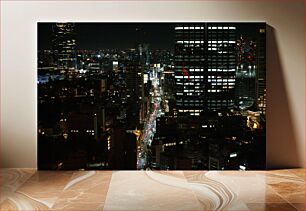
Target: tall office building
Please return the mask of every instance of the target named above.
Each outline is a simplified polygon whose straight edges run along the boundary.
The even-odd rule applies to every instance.
[[[53,35],[52,46],[54,53],[56,66],[57,70],[60,74],[64,75],[69,78],[73,77],[76,67],[76,43],[75,24],[73,23],[55,23],[53,26]]]
[[[257,45],[256,52],[257,56],[256,61],[257,69],[258,67],[257,74],[257,84],[256,89],[257,93],[257,105],[261,113],[265,115],[266,111],[266,64],[265,60],[266,50],[266,41],[265,43],[266,37],[266,27],[264,23],[256,28]]]
[[[199,116],[204,107],[202,106],[205,104],[204,97],[206,91],[205,70],[206,72],[205,59],[206,54],[205,47],[205,24],[201,23],[197,23],[193,24],[185,23],[187,24],[177,24],[175,27],[175,56],[174,65],[175,77],[176,99],[176,106],[178,110],[178,115],[193,115]]]
[[[127,108],[127,129],[132,130],[139,126],[140,122],[140,110],[143,92],[143,67],[135,62],[128,62],[126,68],[126,86]]]
[[[235,95],[234,89],[235,85],[236,57],[235,59],[236,28],[234,24],[222,23],[188,23],[184,24],[177,24],[175,28],[175,71],[176,99],[176,105],[180,116],[188,114],[194,116],[199,116],[202,111],[218,111],[233,108]]]
[[[207,88],[206,96],[207,102],[207,110],[218,111],[227,110],[234,107],[236,74],[236,52],[235,48],[236,38],[236,28],[235,24],[223,23],[208,23],[207,26]]]

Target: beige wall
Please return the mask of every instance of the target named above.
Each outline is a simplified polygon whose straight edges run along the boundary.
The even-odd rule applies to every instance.
[[[267,71],[268,76],[267,87],[268,91],[267,156],[267,163],[270,168],[277,167],[291,167],[304,166],[305,146],[304,142],[305,138],[305,60],[304,5],[302,1],[289,0],[273,1],[230,1],[171,1],[167,2],[157,1],[135,1],[131,2],[125,1],[117,1],[113,2],[103,1],[82,2],[78,1],[23,1],[1,1],[1,160],[3,167],[36,167],[36,120],[37,116],[36,109],[36,43],[37,39],[36,28],[36,21],[94,21],[98,22],[109,21],[221,21],[225,22],[236,21],[264,21],[270,25],[267,37]]]

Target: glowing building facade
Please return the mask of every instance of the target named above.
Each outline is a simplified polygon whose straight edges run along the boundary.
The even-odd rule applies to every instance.
[[[179,114],[180,115],[189,114],[195,116],[199,116],[201,111],[203,110],[203,106],[205,103],[205,98],[204,98],[206,90],[205,85],[206,81],[205,70],[206,72],[205,59],[206,54],[205,43],[205,24],[201,23],[197,23],[193,24],[185,23],[187,24],[178,24],[175,28],[175,58],[174,58],[176,97],[176,104]]]
[[[54,52],[56,68],[58,72],[59,73],[66,76],[66,77],[71,78],[75,72],[76,68],[76,43],[75,24],[73,23],[55,23],[53,26],[53,34],[52,47]]]
[[[256,34],[257,40],[257,44],[256,53],[257,55],[256,62],[258,70],[257,71],[257,84],[256,88],[257,94],[256,92],[257,101],[257,105],[261,113],[265,116],[266,112],[266,29],[265,25],[260,25],[262,26],[257,27],[257,36]]]
[[[207,67],[206,71],[207,77],[206,88],[207,86],[206,93],[207,104],[206,108],[209,110],[216,111],[228,110],[234,107],[235,92],[236,78],[235,80],[236,66],[236,59],[235,57],[236,53],[235,49],[236,39],[236,28],[235,24],[225,23],[208,23],[207,26]]]
[[[176,41],[175,46],[175,69],[176,103],[179,114],[189,114],[193,116],[200,116],[201,111],[208,110],[214,111],[233,108],[234,104],[235,91],[234,93],[235,83],[236,61],[235,54],[236,32],[236,28],[234,24],[222,23],[195,23],[193,24],[187,23],[185,24],[178,24],[175,28]]]

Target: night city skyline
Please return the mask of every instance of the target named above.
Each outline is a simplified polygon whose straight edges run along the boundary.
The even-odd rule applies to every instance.
[[[70,169],[127,170],[157,169],[164,170],[189,170],[193,169],[232,170],[265,169],[266,149],[266,23],[185,22],[183,23],[38,23],[38,152],[38,168],[43,169],[72,170]]]
[[[76,37],[78,41],[77,44],[77,49],[85,49],[89,50],[108,49],[114,48],[123,49],[134,48],[137,43],[137,40],[141,29],[143,32],[143,38],[155,49],[170,49],[174,47],[174,42],[173,42],[175,34],[173,30],[170,30],[174,27],[175,23],[106,23],[76,23],[76,30],[77,34]],[[51,41],[52,39],[52,27],[53,23],[39,23],[38,32],[38,49],[51,49],[52,45]]]
[[[175,25],[180,23],[173,22],[151,23],[146,22],[142,23],[111,23],[113,22],[105,23],[95,23],[80,22],[76,23],[76,37],[78,41],[76,47],[77,49],[84,50],[82,49],[90,50],[109,49],[114,48],[123,49],[134,48],[137,41],[137,37],[139,34],[136,29],[141,30],[146,33],[143,39],[150,44],[153,49],[173,49],[174,45],[175,31],[173,29]],[[55,23],[48,23],[38,22],[38,49],[43,50],[52,49],[52,25]],[[247,23],[238,23],[244,27],[238,29],[238,34],[243,32],[249,36],[254,34],[254,29]]]

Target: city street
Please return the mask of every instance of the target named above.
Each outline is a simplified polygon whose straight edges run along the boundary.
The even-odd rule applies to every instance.
[[[148,167],[149,163],[148,156],[150,148],[154,135],[156,132],[156,118],[160,116],[161,110],[160,105],[162,93],[162,89],[160,88],[158,74],[157,72],[159,72],[160,68],[153,69],[152,88],[152,96],[153,102],[151,112],[146,119],[142,135],[141,134],[137,155],[137,169],[143,169]]]

